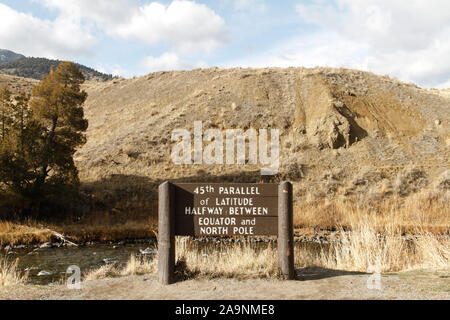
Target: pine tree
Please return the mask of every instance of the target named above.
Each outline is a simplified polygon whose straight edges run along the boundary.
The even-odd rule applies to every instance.
[[[86,91],[81,90],[81,85],[84,81],[83,75],[72,62],[63,62],[56,69],[51,71],[40,83],[33,88],[31,97],[23,92],[15,97],[15,103],[11,103],[11,95],[6,87],[0,90],[0,101],[2,109],[0,109],[0,135],[0,190],[10,195],[6,198],[27,199],[31,204],[31,213],[39,213],[34,208],[39,208],[42,202],[62,201],[67,196],[73,195],[77,190],[79,182],[77,169],[74,163],[73,156],[77,148],[86,142],[86,138],[84,134],[89,124],[84,117],[83,104],[87,97]]]
[[[7,131],[8,133],[8,128],[12,121],[11,116],[11,93],[9,90],[7,85],[5,83],[0,89],[0,138],[2,142],[6,139]]]
[[[89,123],[84,117],[83,104],[87,97],[86,92],[81,90],[81,85],[85,80],[83,75],[76,67],[74,63],[68,62],[62,62],[56,70],[52,70],[38,85],[33,88],[30,104],[34,120],[43,128],[39,141],[40,149],[38,161],[38,175],[33,187],[38,194],[51,173],[51,181],[57,184],[74,185],[78,184],[78,173],[73,160],[73,156],[77,148],[86,142],[84,133],[87,129]]]
[[[13,104],[12,109],[13,118],[15,119],[14,126],[14,131],[16,132],[19,142],[19,146],[21,154],[23,155],[25,151],[25,140],[27,125],[30,121],[31,117],[31,111],[28,105],[30,96],[24,92],[22,92],[17,96],[15,98],[15,104]]]

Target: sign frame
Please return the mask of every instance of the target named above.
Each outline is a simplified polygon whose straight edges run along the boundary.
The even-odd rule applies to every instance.
[[[173,183],[166,181],[159,186],[158,221],[158,279],[161,284],[168,285],[175,282],[174,272],[175,262],[176,211],[176,187]],[[293,211],[293,188],[290,182],[284,181],[278,184],[278,231],[277,235],[278,261],[279,266],[282,277],[287,280],[291,280],[295,279],[294,260]],[[246,185],[243,183],[230,183],[222,185]],[[208,183],[198,183],[202,185]]]

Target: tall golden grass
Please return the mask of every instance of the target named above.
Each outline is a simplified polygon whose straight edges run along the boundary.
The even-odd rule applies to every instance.
[[[374,204],[366,200],[356,201],[339,201],[316,203],[307,203],[296,208],[295,215],[295,226],[316,229],[332,229],[337,231],[338,241],[332,242],[319,250],[311,250],[307,246],[297,247],[295,251],[295,268],[314,267],[345,271],[372,272],[393,272],[417,269],[437,270],[441,269],[450,270],[450,214],[448,193],[421,193],[405,199],[392,198]],[[277,277],[279,273],[276,248],[270,243],[257,248],[250,242],[230,244],[222,243],[214,250],[208,250],[197,242],[187,237],[178,237],[176,241],[176,262],[187,274],[210,277]],[[152,267],[144,267],[132,257],[124,270],[115,271],[116,275],[147,273],[155,272],[156,261],[143,262],[144,266],[150,263]]]
[[[84,281],[89,281],[107,278],[112,277],[132,275],[138,275],[151,274],[156,272],[156,260],[147,258],[144,256],[138,257],[131,255],[127,263],[122,267],[117,266],[117,264],[108,264],[96,269],[88,271],[83,277]]]
[[[27,244],[50,242],[52,239],[53,235],[51,231],[44,229],[40,226],[34,221],[30,220],[22,223],[6,221],[0,221],[0,246],[6,245]]]
[[[103,222],[99,215],[95,220],[83,221],[76,223],[47,223],[45,224],[30,220],[23,222],[0,221],[0,246],[9,245],[17,245],[22,244],[27,245],[39,243],[50,242],[57,239],[51,229],[65,235],[71,241],[80,243],[93,241],[95,242],[118,241],[126,239],[146,239],[154,237],[157,221],[152,217],[140,220],[128,220],[122,221],[122,219],[114,222],[106,219]]]
[[[297,247],[295,251],[295,268],[316,267],[337,270],[367,272],[392,272],[416,269],[436,270],[441,269],[450,270],[450,221],[449,198],[448,193],[420,193],[404,199],[390,198],[376,203],[363,199],[359,201],[339,201],[301,204],[297,206],[294,219],[296,227],[306,227],[316,229],[332,229],[337,231],[338,241],[333,242],[319,250],[311,250],[306,247]],[[176,258],[178,266],[188,274],[209,277],[277,277],[279,273],[276,248],[270,243],[257,248],[250,242],[230,244],[223,243],[215,250],[207,250],[198,243],[187,237],[178,237],[176,243]],[[133,237],[145,229],[146,234],[154,236],[155,220],[150,218],[144,223],[126,221],[121,225],[113,223],[109,225],[77,225],[73,230],[71,226],[55,228],[59,231],[64,230],[66,235],[78,235],[79,239],[105,239],[117,237]],[[48,230],[41,229],[37,223],[31,221],[24,225],[20,225],[9,222],[0,222],[0,240],[1,244],[24,241],[48,241],[52,235]],[[87,280],[97,279],[105,277],[152,273],[156,272],[156,261],[132,256],[125,266],[108,265],[84,275]],[[26,278],[17,271],[17,261],[11,264],[2,258],[0,263],[1,283],[21,283]]]
[[[305,246],[295,248],[294,258],[296,269],[315,267],[334,270],[362,272],[394,272],[419,269],[434,270],[450,270],[450,238],[446,237],[441,239],[436,235],[429,233],[419,235],[415,240],[407,240],[394,230],[390,230],[385,234],[380,234],[375,227],[369,224],[355,225],[355,230],[344,234],[340,241],[334,242],[320,250],[312,250]],[[185,268],[191,273],[201,276],[214,277],[233,277],[242,278],[265,277],[277,277],[279,273],[276,249],[269,243],[264,249],[256,248],[249,243],[226,246],[221,250],[206,254],[188,242],[177,242],[177,262],[182,261]]]
[[[410,239],[404,238],[402,229],[394,223],[388,225],[378,226],[368,218],[366,221],[360,221],[356,224],[352,224],[352,231],[348,232],[341,230],[342,235],[340,241],[333,243],[328,250],[322,250],[317,258],[320,266],[331,269],[353,271],[370,272],[374,270],[381,272],[391,272],[415,269],[450,269],[450,238],[427,232],[416,233],[414,237]]]
[[[207,250],[201,247],[197,242],[193,242],[191,238],[187,237],[176,238],[176,263],[187,269],[188,273],[201,276],[214,277],[243,277],[247,278],[258,277],[275,277],[279,275],[277,256],[276,250],[272,249],[272,244],[268,244],[266,248],[260,249],[256,249],[253,243],[248,242],[229,244],[225,243],[215,250]]]
[[[342,229],[349,230],[360,222],[363,224],[368,217],[372,219],[376,217],[375,227],[381,232],[385,232],[383,228],[394,224],[399,231],[410,234],[415,234],[429,232],[436,234],[448,234],[450,229],[450,192],[423,191],[405,198],[394,196],[378,199],[370,199],[369,197],[297,202],[294,208],[294,225],[296,229],[333,230]],[[99,241],[97,242],[150,238],[154,237],[157,230],[157,216],[149,216],[145,218],[140,215],[133,216],[110,212],[96,212],[96,213],[77,222],[70,222],[46,223],[44,228],[41,223],[30,220],[23,222],[0,221],[0,245],[31,244],[52,241],[53,233],[46,228],[62,233],[70,240],[77,242]]]
[[[60,224],[55,224],[51,226],[52,229],[64,234],[70,239],[75,242],[95,242],[118,241],[128,239],[148,239],[154,237],[154,229],[156,229],[157,222],[152,216],[151,218],[138,220],[128,220],[122,221],[122,219],[115,221],[103,221],[99,218],[95,221],[89,221],[62,225]]]
[[[405,198],[394,196],[378,199],[371,199],[367,197],[359,198],[350,198],[329,200],[309,201],[298,203],[294,209],[294,226],[298,228],[307,227],[311,227],[321,229],[332,229],[341,228],[350,229],[360,222],[364,224],[367,218],[376,218],[376,226],[381,230],[394,224],[400,231],[408,233],[424,232],[426,231],[436,233],[448,233],[450,229],[450,191],[444,192],[424,191]]]
[[[156,272],[157,268],[156,261],[152,260],[154,259],[149,259],[144,256],[142,257],[137,257],[133,255],[131,255],[129,260],[125,266],[120,270],[120,275],[124,276],[127,275],[135,275],[150,274]]]
[[[296,247],[294,254],[296,269],[308,268],[312,267],[343,271],[368,272],[378,272],[382,273],[424,269],[429,270],[450,270],[450,238],[446,236],[441,236],[427,232],[421,234],[410,240],[404,238],[398,228],[392,225],[380,233],[377,227],[370,220],[353,225],[353,231],[341,230],[342,234],[340,241],[334,242],[320,250],[311,250],[306,246]],[[270,242],[264,245],[257,247],[251,242],[228,244],[224,243],[216,246],[214,250],[209,250],[188,237],[176,237],[176,262],[179,270],[184,276],[214,278],[218,277],[243,279],[254,278],[277,278],[280,274],[278,267],[277,251]],[[92,280],[105,278],[111,276],[119,276],[143,274],[154,274],[157,270],[157,259],[138,258],[131,256],[129,261],[123,268],[119,268],[114,265],[106,265],[85,275],[85,280]]]
[[[10,286],[14,285],[23,284],[26,280],[29,274],[20,272],[18,268],[18,260],[10,261],[6,258],[0,255],[0,287],[5,286]]]

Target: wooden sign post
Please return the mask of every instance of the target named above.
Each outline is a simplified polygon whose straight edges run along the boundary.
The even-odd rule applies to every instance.
[[[294,264],[294,248],[293,225],[293,195],[292,184],[288,182],[282,182],[279,186],[278,211],[279,215],[278,220],[278,256],[279,266],[282,274],[285,279],[290,280],[294,279],[295,275]]]
[[[278,235],[278,256],[280,271],[284,278],[289,280],[294,279],[294,255],[292,185],[288,182],[283,182],[279,184],[247,184],[243,183],[231,184],[201,183],[186,183],[174,184],[165,182],[159,186],[158,239],[158,279],[163,284],[170,284],[174,282],[175,251],[175,236],[191,236],[208,237]]]

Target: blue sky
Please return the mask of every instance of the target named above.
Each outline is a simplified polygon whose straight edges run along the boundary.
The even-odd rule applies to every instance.
[[[9,49],[27,55],[72,60],[103,71],[126,77],[139,76],[155,71],[217,66],[221,67],[322,66],[356,68],[394,77],[428,87],[450,88],[450,2],[446,0],[417,0],[413,1],[395,0],[290,0],[286,1],[244,0],[190,1],[84,0],[0,0],[0,48]]]

